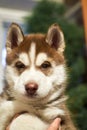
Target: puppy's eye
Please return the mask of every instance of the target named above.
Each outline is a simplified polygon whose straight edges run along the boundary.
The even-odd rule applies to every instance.
[[[41,66],[41,68],[46,69],[51,67],[51,63],[47,61],[45,61]]]
[[[18,61],[15,65],[16,68],[21,69],[25,68],[25,66],[22,62]]]

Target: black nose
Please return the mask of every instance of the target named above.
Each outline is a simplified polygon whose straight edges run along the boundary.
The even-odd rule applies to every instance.
[[[31,96],[35,94],[38,88],[38,84],[33,82],[31,82],[25,85],[25,89],[28,95],[32,95]]]

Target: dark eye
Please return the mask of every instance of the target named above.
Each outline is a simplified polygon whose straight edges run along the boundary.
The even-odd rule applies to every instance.
[[[25,65],[21,62],[19,61],[15,64],[16,68],[21,69],[25,68]]]
[[[45,68],[43,69],[50,68],[51,67],[51,63],[47,61],[45,61],[41,66],[41,68]]]

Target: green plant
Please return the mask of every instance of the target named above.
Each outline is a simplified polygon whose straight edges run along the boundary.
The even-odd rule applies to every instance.
[[[81,130],[87,130],[87,84],[82,84],[84,85],[80,85],[75,88],[75,87],[68,91],[68,94],[70,97],[68,101],[68,106],[70,110],[71,110],[73,114],[72,113],[73,118],[78,126]]]

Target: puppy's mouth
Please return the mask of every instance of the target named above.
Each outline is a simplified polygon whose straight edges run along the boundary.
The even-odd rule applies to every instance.
[[[25,93],[25,95],[24,95],[26,98],[34,101],[35,99],[35,101],[38,100],[38,101],[41,100],[39,101],[43,100],[43,101],[47,99],[50,95],[51,92],[48,93],[48,94],[41,96],[43,95],[39,95],[36,91],[36,93],[32,94],[34,93]]]
[[[38,96],[35,92],[35,94],[31,93],[30,94],[26,93],[25,96],[27,96],[29,98],[36,98]]]

